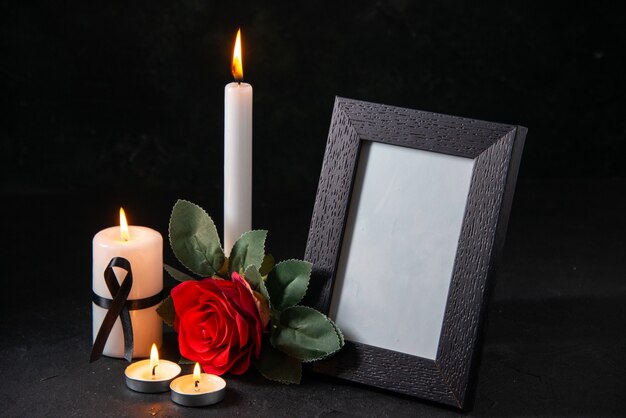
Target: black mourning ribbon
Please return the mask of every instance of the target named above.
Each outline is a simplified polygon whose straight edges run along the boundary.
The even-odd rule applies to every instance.
[[[101,356],[110,333],[118,317],[120,318],[123,331],[124,341],[124,358],[130,363],[133,355],[133,334],[131,318],[129,311],[132,310],[144,309],[155,305],[161,301],[161,292],[148,298],[133,300],[128,300],[128,296],[132,288],[133,280],[131,265],[127,259],[120,257],[113,257],[104,272],[104,278],[108,289],[113,299],[103,298],[92,291],[92,301],[97,305],[108,310],[103,320],[93,345],[90,358],[90,362],[98,360]],[[124,269],[127,273],[120,286],[114,271],[112,267],[118,267]]]

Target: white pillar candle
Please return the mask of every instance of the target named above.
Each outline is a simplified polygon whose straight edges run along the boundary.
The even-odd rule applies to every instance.
[[[238,30],[233,57],[232,73],[236,81],[225,86],[224,137],[224,248],[227,255],[241,234],[251,229],[252,195],[252,104],[253,90],[251,84],[240,82],[243,78],[240,32]]]
[[[122,226],[114,226],[98,232],[93,239],[93,267],[92,288],[94,293],[103,298],[112,299],[115,295],[110,294],[104,278],[104,273],[111,259],[115,257],[123,257],[130,262],[133,275],[133,284],[127,300],[145,299],[161,292],[163,288],[163,241],[160,233],[152,229],[141,226],[128,226],[128,239],[122,238]],[[153,342],[160,347],[162,342],[162,321],[156,311],[158,304],[149,308],[129,311],[132,323],[134,346],[133,357],[148,357],[150,353],[150,347]],[[121,321],[118,317],[111,331],[103,351],[105,356],[120,358],[124,358],[124,341]],[[107,310],[93,303],[93,340],[95,340]],[[113,268],[120,284],[127,273],[122,269]]]

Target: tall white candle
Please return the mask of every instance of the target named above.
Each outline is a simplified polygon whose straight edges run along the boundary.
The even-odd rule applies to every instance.
[[[238,30],[233,57],[232,72],[236,81],[225,86],[224,140],[224,249],[227,254],[241,234],[251,229],[252,195],[252,104],[253,90],[250,84],[241,82],[243,75],[241,47],[241,34]]]
[[[122,226],[114,226],[98,232],[93,239],[93,266],[92,289],[98,296],[108,299],[113,299],[104,280],[104,273],[111,259],[115,257],[123,257],[130,262],[133,275],[133,285],[128,296],[129,300],[148,298],[161,292],[163,288],[163,241],[160,233],[152,229],[141,226],[128,226],[128,237],[122,237]],[[152,343],[160,346],[162,342],[162,321],[156,311],[158,304],[149,308],[129,311],[132,323],[134,346],[133,357],[149,357]],[[119,358],[124,358],[124,343],[123,332],[120,319],[118,318],[109,336],[103,351],[103,355]],[[107,310],[93,303],[93,338],[94,342]],[[125,276],[125,270],[113,267],[120,285]]]

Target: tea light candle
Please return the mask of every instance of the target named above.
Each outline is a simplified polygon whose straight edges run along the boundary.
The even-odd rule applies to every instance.
[[[163,288],[163,240],[161,234],[153,229],[141,226],[128,226],[123,209],[120,208],[120,226],[111,227],[98,232],[93,239],[93,271],[92,284],[93,292],[99,297],[111,299],[114,295],[110,294],[103,276],[105,270],[111,259],[115,257],[123,257],[130,262],[133,274],[133,285],[128,296],[128,300],[136,300],[150,297],[160,294]],[[134,341],[134,347],[133,357],[140,358],[148,358],[150,344],[155,343],[160,346],[162,341],[162,320],[156,311],[158,303],[153,306],[145,309],[130,310]],[[109,335],[103,352],[105,356],[120,358],[124,358],[124,338],[121,322],[118,317]],[[107,310],[93,303],[93,336],[94,342]],[[117,279],[121,284],[123,276]]]
[[[126,368],[125,373],[127,386],[134,391],[146,393],[158,393],[167,391],[172,380],[181,373],[181,367],[177,364],[167,360],[160,360],[158,357],[158,352],[155,344],[152,344],[150,359],[143,360],[133,363]]]
[[[177,378],[172,381],[170,385],[172,401],[183,406],[198,407],[214,404],[224,399],[226,384],[225,380],[218,376],[210,374],[201,373],[199,364],[196,362],[193,374],[185,375]]]

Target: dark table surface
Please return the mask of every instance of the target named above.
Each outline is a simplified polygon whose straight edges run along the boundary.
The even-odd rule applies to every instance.
[[[165,236],[170,210],[177,198],[185,198],[203,206],[220,224],[222,199],[212,199],[216,192],[92,191],[52,193],[4,193],[0,199],[4,221],[4,239],[0,334],[0,415],[9,417],[28,416],[130,416],[134,417],[199,416],[459,416],[463,413],[422,401],[306,372],[302,385],[287,386],[266,381],[253,370],[241,377],[226,376],[228,388],[224,402],[200,409],[185,408],[170,402],[169,393],[148,395],[127,390],[123,377],[126,361],[106,358],[90,364],[88,360],[91,346],[91,239],[98,230],[114,224],[119,205],[123,204],[134,223],[154,227]],[[626,180],[526,180],[518,184],[507,240],[489,311],[474,407],[468,416],[624,416],[626,404],[626,205]],[[277,259],[303,256],[314,197],[270,191],[255,201],[253,226],[269,229],[268,247]],[[166,327],[163,357],[177,360],[175,333]],[[165,262],[174,262],[169,248],[165,246]]]

